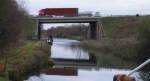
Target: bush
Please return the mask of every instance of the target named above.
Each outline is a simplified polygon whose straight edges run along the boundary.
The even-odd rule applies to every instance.
[[[37,26],[34,26],[34,22],[31,18],[25,11],[25,10],[18,5],[15,0],[0,0],[0,52],[5,49],[9,47],[11,48],[11,46],[17,45],[19,40],[21,36],[26,34],[28,33],[29,35],[29,31],[28,31],[29,29],[31,34],[32,33],[34,29],[35,28],[32,28]]]

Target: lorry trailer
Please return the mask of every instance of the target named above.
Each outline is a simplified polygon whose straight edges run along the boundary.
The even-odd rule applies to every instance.
[[[39,12],[39,16],[77,16],[78,14],[78,8],[44,8],[46,9],[41,9]]]

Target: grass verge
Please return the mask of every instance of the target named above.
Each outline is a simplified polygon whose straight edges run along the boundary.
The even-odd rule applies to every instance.
[[[123,59],[121,60],[132,61],[133,59],[136,55],[136,45],[135,47],[136,43],[135,40],[125,39],[104,39],[100,41],[90,40],[83,41],[82,40],[81,45],[84,49],[91,51],[100,52],[103,54],[114,56]],[[134,44],[133,42],[134,40]]]
[[[9,81],[5,79],[1,77],[0,77],[0,81]]]
[[[27,42],[23,45],[17,48],[14,48],[8,51],[7,54],[7,60],[7,64],[3,64],[6,65],[7,65],[4,69],[6,70],[7,69],[9,79],[11,79],[13,81],[23,81],[23,80],[28,78],[28,76],[34,75],[38,75],[41,68],[42,69],[44,67],[51,67],[53,64],[51,60],[50,62],[50,58],[49,60],[51,45],[50,47],[46,42],[42,41],[38,42],[40,41],[29,41],[31,42]],[[4,58],[0,60],[2,65],[2,63],[5,63],[6,63],[6,62],[5,62],[6,58]],[[1,75],[4,75],[5,72],[1,72]]]

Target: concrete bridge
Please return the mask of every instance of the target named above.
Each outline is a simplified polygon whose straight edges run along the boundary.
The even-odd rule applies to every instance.
[[[88,31],[88,36],[87,34],[88,38],[92,39],[101,40],[104,35],[103,27],[101,22],[100,17],[51,17],[47,16],[45,17],[36,17],[38,29],[38,37],[40,40],[41,34],[41,30],[42,24],[47,23],[89,23],[90,25],[90,27]]]

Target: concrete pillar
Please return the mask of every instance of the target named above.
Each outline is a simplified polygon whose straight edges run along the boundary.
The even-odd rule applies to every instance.
[[[90,32],[91,27],[89,26],[88,28],[87,37],[85,38],[90,39],[90,34],[91,30]]]
[[[96,22],[91,22],[90,25],[89,34],[89,38],[92,39],[96,39]]]
[[[41,37],[41,31],[42,23],[38,22],[38,38],[40,41]]]
[[[88,30],[88,38],[91,39],[101,40],[104,36],[104,32],[102,24],[100,20],[101,19],[97,19],[97,22],[90,22],[90,26]]]
[[[99,18],[96,23],[96,38],[97,40],[101,40],[104,36],[104,30],[101,22]]]

